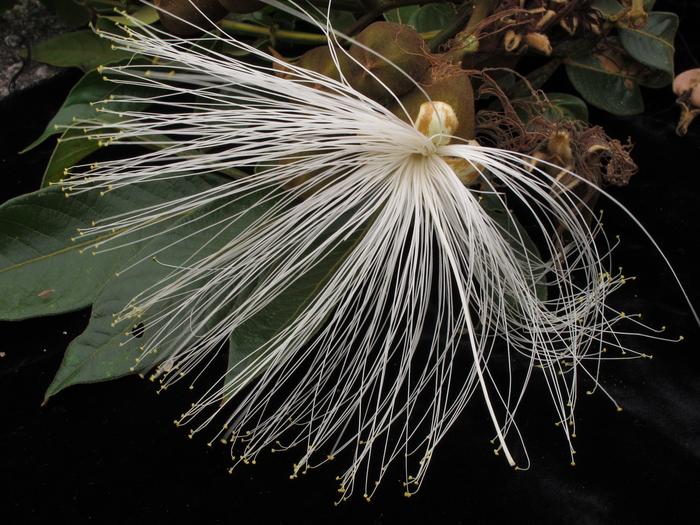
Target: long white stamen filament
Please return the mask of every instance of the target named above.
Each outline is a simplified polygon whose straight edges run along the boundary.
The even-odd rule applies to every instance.
[[[228,182],[194,195],[105,219],[81,230],[82,236],[116,232],[102,252],[135,242],[129,234],[142,230],[141,239],[155,237],[153,226],[188,213],[190,226],[210,216],[224,216],[202,228],[223,246],[205,255],[204,246],[194,246],[187,261],[167,261],[167,245],[154,256],[172,271],[117,312],[114,323],[138,319],[146,326],[142,357],[159,353],[161,363],[154,373],[165,388],[192,374],[196,381],[231,334],[264,309],[335,250],[346,250],[338,265],[291,322],[235,366],[177,421],[199,432],[215,419],[227,421],[217,437],[243,448],[238,461],[253,461],[263,449],[304,448],[291,476],[346,453],[353,459],[340,477],[342,498],[349,497],[358,482],[369,499],[394,459],[404,455],[407,496],[419,488],[435,447],[477,391],[483,394],[499,445],[511,466],[516,464],[506,441],[511,431],[523,442],[514,420],[534,368],[541,369],[572,454],[573,415],[581,372],[598,387],[598,365],[607,347],[624,349],[613,327],[625,316],[605,304],[606,297],[625,280],[609,271],[611,246],[596,221],[588,227],[586,205],[542,169],[533,168],[527,156],[474,144],[447,144],[444,134],[425,135],[354,89],[343,79],[338,82],[275,58],[233,38],[211,34],[197,44],[132,21],[139,29],[107,35],[116,47],[154,60],[150,66],[137,63],[103,69],[109,80],[119,84],[153,88],[153,96],[123,96],[102,102],[101,109],[120,118],[116,123],[80,122],[90,138],[112,144],[144,143],[155,149],[136,157],[73,167],[63,185],[68,194],[179,179],[221,171],[234,174]],[[545,257],[538,259],[512,221],[503,190],[540,232]],[[268,64],[283,65],[290,74],[281,79],[270,66],[245,63],[205,47],[208,40],[246,52]],[[448,158],[461,158],[482,173],[482,191],[465,187],[447,162]],[[482,197],[502,205],[507,224],[500,224],[485,211]],[[259,213],[226,210],[255,195]],[[524,378],[517,381],[512,363],[519,358],[525,366]],[[503,352],[505,372],[497,374],[492,360]],[[128,110],[128,103],[149,103],[154,111]],[[458,367],[468,345],[471,366]],[[537,295],[542,285],[551,292],[547,300]],[[418,469],[410,474],[409,458],[417,458]],[[247,225],[237,234],[228,234],[237,223]],[[556,232],[563,225],[567,239]]]

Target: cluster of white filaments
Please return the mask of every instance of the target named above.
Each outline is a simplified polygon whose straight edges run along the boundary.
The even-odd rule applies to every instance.
[[[623,350],[616,358],[639,357],[621,344],[614,326],[624,317],[639,322],[606,306],[606,297],[625,281],[619,271],[611,274],[609,256],[613,247],[601,233],[599,220],[587,223],[589,209],[526,156],[448,137],[445,131],[429,137],[348,85],[286,63],[236,39],[209,31],[198,41],[181,39],[135,21],[123,33],[106,35],[116,47],[149,59],[101,69],[111,82],[153,90],[142,97],[116,96],[99,105],[115,119],[79,123],[91,138],[107,144],[144,144],[150,151],[130,158],[74,167],[62,183],[67,195],[88,191],[107,192],[128,185],[202,177],[215,171],[230,174],[228,181],[188,196],[96,222],[80,232],[88,237],[114,232],[108,244],[97,244],[96,252],[115,250],[134,239],[135,232],[148,239],[159,222],[170,232],[175,217],[194,227],[204,217],[218,214],[186,261],[146,260],[139,264],[172,265],[169,275],[131,300],[115,317],[115,323],[145,325],[142,359],[157,356],[153,377],[165,388],[185,378],[200,377],[235,331],[334,253],[344,253],[294,319],[240,361],[176,422],[196,433],[213,426],[216,439],[231,444],[234,462],[254,462],[262,451],[300,450],[291,477],[342,455],[349,460],[339,476],[341,500],[359,492],[369,499],[395,459],[402,458],[406,496],[418,491],[436,446],[473,397],[485,400],[497,448],[514,467],[517,463],[507,443],[513,437],[525,451],[514,417],[533,373],[540,369],[573,458],[574,412],[580,382],[599,390],[598,367],[606,348]],[[509,208],[515,205],[539,234],[542,258],[529,249],[523,231],[512,227]],[[480,173],[480,186],[465,187],[448,162],[460,158]],[[505,223],[485,212],[484,200],[501,207]],[[221,49],[243,51],[259,61],[234,59]],[[518,469],[530,466],[526,451],[520,453]],[[274,64],[285,67],[286,78],[275,75]],[[328,27],[321,26],[333,43],[336,37]]]

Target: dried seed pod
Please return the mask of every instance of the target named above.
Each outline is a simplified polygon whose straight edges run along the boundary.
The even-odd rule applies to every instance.
[[[474,103],[473,92],[470,78],[467,72],[454,66],[436,65],[430,72],[427,79],[420,85],[433,102],[439,102],[449,105],[457,122],[451,124],[450,128],[454,130],[453,135],[462,139],[469,140],[474,138]],[[426,101],[425,95],[420,89],[415,89],[401,98],[401,102],[415,123],[420,115],[421,107]],[[405,120],[406,116],[401,107],[396,104],[390,108],[396,115]]]
[[[219,3],[229,12],[241,14],[250,13],[259,10],[267,4],[258,0],[218,0]]]
[[[516,50],[520,46],[522,39],[519,34],[512,30],[508,30],[505,35],[503,40],[504,48],[507,52],[512,52]]]
[[[552,10],[547,10],[537,23],[535,27],[538,29],[542,28],[547,24],[556,16],[556,12]]]
[[[575,33],[579,26],[579,17],[575,15],[574,15],[571,20],[572,22],[572,28]]]
[[[202,32],[198,27],[206,27],[210,22],[206,19],[217,20],[226,15],[226,11],[217,0],[173,0],[155,0],[155,5],[164,11],[158,10],[160,20],[164,27],[169,31],[178,36],[196,36]]]
[[[423,40],[415,29],[404,25],[387,22],[375,22],[362,31],[356,38],[357,42],[377,53],[377,55],[355,44],[350,47],[350,55],[363,67],[358,67],[348,79],[353,88],[376,100],[390,100],[391,96],[387,89],[399,96],[411,90],[415,86],[411,79],[417,80],[423,77],[429,66]],[[377,80],[378,79],[387,86],[382,86]],[[395,66],[399,67],[403,72],[397,70]]]
[[[549,39],[545,34],[536,32],[525,34],[524,39],[527,45],[532,48],[548,56],[552,53],[553,50]]]
[[[569,35],[574,35],[575,31],[566,18],[562,18],[559,22],[559,26],[566,31]]]

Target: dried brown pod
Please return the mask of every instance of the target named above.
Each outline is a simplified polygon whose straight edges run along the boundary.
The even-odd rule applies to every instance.
[[[538,51],[543,54],[548,56],[552,54],[553,49],[550,42],[549,38],[545,34],[537,32],[533,32],[525,35],[524,38],[526,44],[530,47]]]
[[[512,30],[508,30],[505,35],[503,41],[504,49],[508,52],[512,52],[516,50],[520,46],[522,39],[521,35]]]

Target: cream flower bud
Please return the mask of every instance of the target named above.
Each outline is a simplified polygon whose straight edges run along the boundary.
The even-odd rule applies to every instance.
[[[455,112],[451,105],[440,101],[424,102],[420,107],[418,116],[415,122],[414,127],[423,134],[431,138],[432,142],[437,146],[443,146],[449,144],[451,139],[459,125],[459,121]]]

